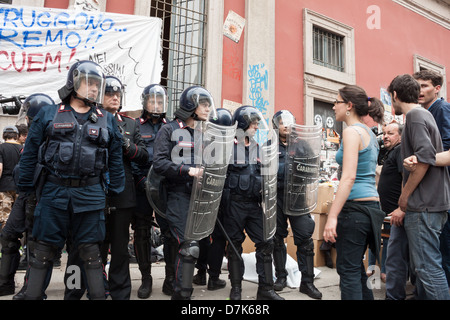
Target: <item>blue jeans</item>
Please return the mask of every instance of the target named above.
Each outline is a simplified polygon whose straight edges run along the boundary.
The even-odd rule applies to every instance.
[[[448,212],[449,218],[446,223],[442,231],[440,238],[440,248],[442,256],[442,262],[443,268],[447,278],[447,282],[450,288],[450,209]]]
[[[374,300],[372,291],[369,287],[367,282],[368,278],[364,267],[363,258],[367,248],[370,238],[374,236],[370,219],[365,213],[354,211],[346,210],[345,205],[338,217],[336,246],[337,256],[336,267],[337,265],[337,271],[340,276],[341,300]],[[367,206],[374,206],[374,208],[379,208],[379,202],[365,202]]]
[[[445,211],[441,212],[417,212],[407,211],[405,216],[404,223],[405,230],[407,234],[409,244],[411,267],[416,275],[416,283],[418,298],[426,300],[450,300],[449,289],[444,271],[442,267],[442,256],[440,250],[440,235],[447,220],[449,214]]]
[[[392,225],[390,231],[390,237],[389,241],[385,267],[386,269],[386,298],[390,300],[404,300],[406,297],[406,284],[408,279],[409,269],[409,251],[407,235],[403,226],[398,226]]]

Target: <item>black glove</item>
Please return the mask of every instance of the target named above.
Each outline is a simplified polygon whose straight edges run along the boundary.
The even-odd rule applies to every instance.
[[[122,138],[122,146],[124,150],[125,151],[129,151],[130,147],[131,147],[131,143],[130,139],[129,139],[124,136]]]

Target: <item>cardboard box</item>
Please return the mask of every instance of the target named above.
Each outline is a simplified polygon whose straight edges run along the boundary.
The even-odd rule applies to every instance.
[[[329,209],[330,203],[332,203],[334,199],[334,187],[332,184],[328,183],[320,183],[318,189],[317,205],[316,207],[313,211],[313,213],[327,213]]]
[[[326,224],[328,215],[324,213],[311,213],[311,216],[315,223],[315,228],[312,237],[313,240],[321,240],[323,239],[323,235],[325,224]]]
[[[256,250],[254,242],[253,242],[247,234],[246,235],[245,233],[246,237],[242,245],[243,249],[243,253],[250,253],[255,251]]]

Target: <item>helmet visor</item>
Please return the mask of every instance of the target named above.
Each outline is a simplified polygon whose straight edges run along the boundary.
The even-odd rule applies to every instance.
[[[148,112],[152,114],[163,114],[167,112],[168,104],[168,98],[166,94],[163,90],[152,90],[154,91],[148,93],[143,96],[143,103],[144,109]]]
[[[295,124],[295,118],[290,112],[282,111],[278,116],[274,117],[273,122],[275,128],[279,128],[280,125],[287,127],[291,125]]]
[[[197,119],[202,121],[211,120],[217,120],[218,118],[217,111],[215,107],[214,101],[211,95],[200,93],[202,94],[197,94],[193,96],[193,99],[195,99],[194,104],[197,106],[195,110],[195,114],[197,115]]]
[[[74,75],[74,90],[77,94],[80,97],[96,103],[102,103],[104,94],[105,84],[105,78],[96,73],[92,73],[76,72],[76,75]]]
[[[259,130],[263,130],[265,131],[269,129],[267,122],[266,122],[264,117],[261,112],[262,111],[257,110],[249,112],[243,115],[244,119],[246,120],[250,127],[257,125],[257,126]]]

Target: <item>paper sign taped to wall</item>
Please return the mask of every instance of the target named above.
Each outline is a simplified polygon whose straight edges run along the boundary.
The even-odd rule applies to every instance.
[[[241,35],[245,25],[245,19],[236,13],[231,10],[230,10],[224,23],[223,30],[224,35],[232,40],[237,43],[239,42]]]

